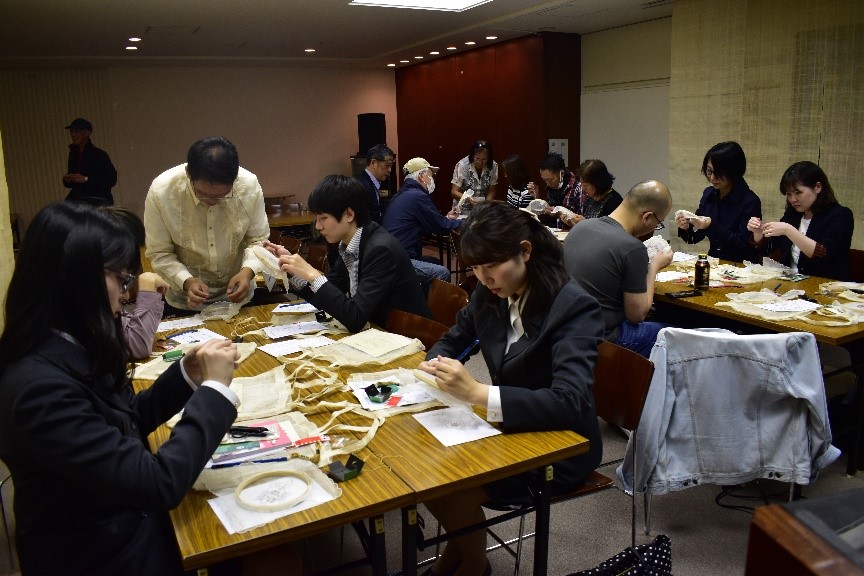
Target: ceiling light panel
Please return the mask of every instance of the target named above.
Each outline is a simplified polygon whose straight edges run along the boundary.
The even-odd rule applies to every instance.
[[[492,1],[493,0],[383,0],[353,0],[349,5],[356,5],[398,8],[419,9],[440,11],[461,12]]]

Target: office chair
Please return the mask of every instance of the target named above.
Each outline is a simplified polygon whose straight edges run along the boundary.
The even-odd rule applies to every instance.
[[[424,317],[400,310],[392,309],[389,314],[385,326],[385,330],[389,332],[420,340],[428,351],[450,328],[433,320]]]
[[[469,298],[467,292],[458,286],[441,280],[436,278],[432,280],[429,290],[428,299],[428,304],[432,315],[432,319],[448,327],[452,327],[455,323],[455,318],[459,311],[467,305]]]

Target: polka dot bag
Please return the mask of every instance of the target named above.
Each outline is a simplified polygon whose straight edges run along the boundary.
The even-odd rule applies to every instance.
[[[567,576],[672,576],[671,549],[671,541],[667,536],[662,534],[655,537],[651,543],[628,548],[594,568],[573,573]]]

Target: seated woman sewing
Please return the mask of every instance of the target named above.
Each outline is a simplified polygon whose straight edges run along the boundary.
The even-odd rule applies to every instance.
[[[599,305],[567,273],[563,266],[560,243],[534,216],[499,201],[476,206],[463,226],[460,255],[481,282],[453,326],[430,350],[420,368],[435,377],[437,386],[454,396],[486,410],[488,421],[498,423],[505,432],[572,429],[590,440],[590,450],[587,454],[555,463],[551,494],[572,490],[599,464],[603,452],[592,392],[594,364],[598,345],[603,337],[603,322]],[[464,491],[425,504],[449,533],[484,520],[483,504],[488,501],[518,503],[529,501],[531,489],[540,482],[536,474],[527,474]],[[478,575],[490,572],[485,555],[485,531],[479,530],[451,540],[428,574]],[[471,346],[477,339],[492,378],[492,386],[477,381],[456,357]]]

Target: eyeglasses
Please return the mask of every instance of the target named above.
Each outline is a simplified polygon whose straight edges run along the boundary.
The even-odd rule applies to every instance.
[[[655,231],[665,229],[665,225],[663,221],[661,220],[652,212],[651,214],[658,223],[656,227],[655,226]]]
[[[127,292],[132,284],[133,284],[137,277],[131,274],[120,272],[106,268],[104,269],[116,275],[117,275],[120,286],[122,292]]]
[[[714,170],[711,168],[706,168],[705,172],[704,173],[707,179],[711,179],[716,174]],[[719,174],[717,178],[720,178]]]
[[[195,191],[195,196],[198,200],[221,201],[232,199],[234,195],[233,189],[223,196],[212,196],[202,195],[196,192]]]

